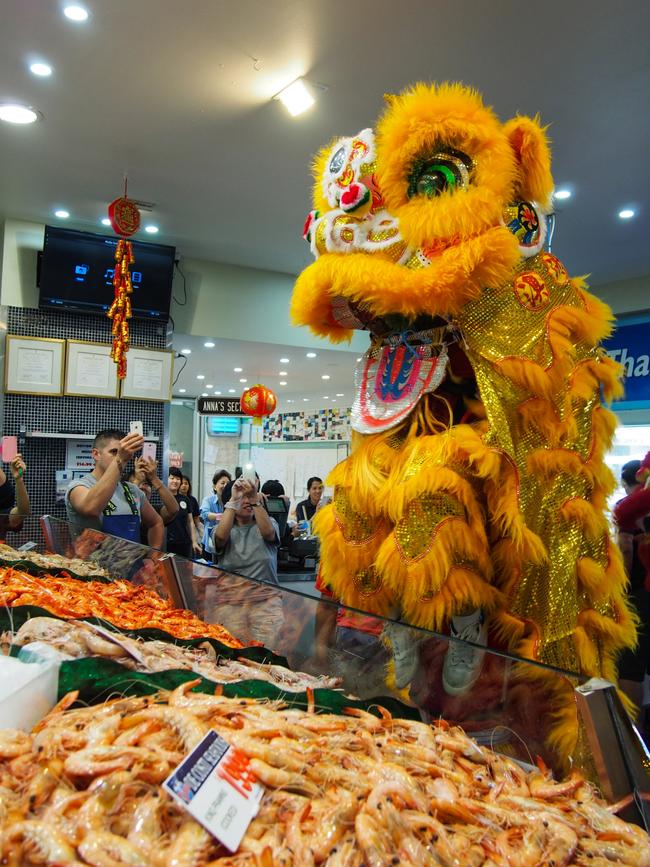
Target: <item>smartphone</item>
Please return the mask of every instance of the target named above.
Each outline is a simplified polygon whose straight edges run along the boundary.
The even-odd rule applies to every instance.
[[[156,460],[156,444],[152,442],[145,442],[143,446],[142,453],[142,457],[145,459],[149,459]]]
[[[2,436],[2,460],[7,463],[14,459],[18,453],[17,436]]]
[[[133,433],[143,436],[143,421],[130,421],[130,433],[135,434]]]
[[[256,482],[256,474],[254,466],[251,462],[244,465],[242,473],[242,478],[243,478],[254,483]]]

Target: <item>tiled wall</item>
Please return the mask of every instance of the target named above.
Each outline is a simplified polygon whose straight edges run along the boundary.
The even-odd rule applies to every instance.
[[[20,435],[21,431],[62,432],[72,431],[87,434],[94,434],[103,428],[112,427],[128,431],[130,420],[142,420],[144,432],[159,438],[158,455],[162,455],[165,420],[165,403],[147,401],[5,394],[2,427],[3,435]],[[65,439],[21,437],[19,443],[27,465],[26,484],[31,501],[33,517],[27,520],[21,534],[10,533],[7,538],[8,544],[19,545],[38,535],[38,516],[48,513],[61,517],[65,515],[64,506],[55,504],[55,472],[65,468]],[[110,342],[110,323],[105,317],[44,311],[25,308],[5,307],[7,334],[28,336],[65,338],[104,343]],[[167,348],[166,325],[133,319],[130,324],[131,345],[160,349]]]

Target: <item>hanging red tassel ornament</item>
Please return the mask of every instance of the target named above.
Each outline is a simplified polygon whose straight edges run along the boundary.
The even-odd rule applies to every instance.
[[[271,414],[276,409],[277,401],[275,394],[271,390],[260,384],[257,384],[245,390],[241,396],[240,402],[242,412],[253,417],[253,424],[257,426],[261,425],[263,417]]]
[[[113,281],[115,296],[107,315],[112,321],[112,342],[111,357],[117,365],[117,376],[121,379],[125,378],[127,369],[126,356],[129,346],[129,329],[128,320],[132,317],[131,295],[133,290],[131,280],[130,267],[134,262],[131,242],[124,239],[119,239],[115,255],[115,265]]]

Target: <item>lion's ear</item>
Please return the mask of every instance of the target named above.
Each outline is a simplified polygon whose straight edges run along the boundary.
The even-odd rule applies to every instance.
[[[518,172],[515,192],[518,198],[535,202],[546,208],[550,208],[553,189],[553,179],[551,173],[551,156],[545,129],[540,123],[539,117],[531,118],[524,116],[518,116],[505,123],[504,130],[518,163]]]

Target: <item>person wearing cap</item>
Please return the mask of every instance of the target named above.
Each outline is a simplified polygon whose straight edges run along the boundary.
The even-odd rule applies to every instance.
[[[0,467],[0,541],[4,541],[8,531],[18,532],[22,529],[23,519],[31,514],[30,500],[26,488],[24,478],[26,471],[26,465],[21,454],[17,454],[9,463],[10,471],[14,484],[7,478],[7,474]]]

